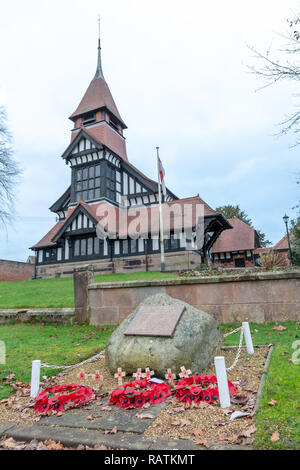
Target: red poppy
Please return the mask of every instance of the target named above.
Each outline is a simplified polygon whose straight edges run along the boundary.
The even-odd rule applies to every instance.
[[[179,401],[184,402],[193,403],[198,403],[201,401],[205,401],[206,403],[210,403],[217,400],[219,396],[217,384],[217,380],[216,376],[210,375],[203,375],[201,376],[193,376],[180,380],[175,388],[176,397]],[[233,395],[236,391],[236,389],[232,383],[228,381],[230,395]],[[215,387],[211,387],[211,385],[216,385]]]
[[[35,403],[34,408],[36,413],[45,413],[51,410],[58,412],[63,410],[66,404],[68,404],[68,408],[72,408],[81,404],[87,403],[92,397],[94,393],[92,389],[74,383],[67,385],[65,384],[52,387],[45,390],[38,395],[35,399]]]
[[[158,384],[150,382],[146,379],[136,380],[130,383],[124,384],[116,389],[111,393],[110,399],[110,403],[115,404],[115,406],[125,408],[139,408],[148,403],[150,404],[159,403],[172,393],[171,392],[167,384],[163,383],[162,384]]]

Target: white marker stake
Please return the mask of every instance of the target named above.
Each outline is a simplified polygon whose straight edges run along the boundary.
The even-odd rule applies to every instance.
[[[254,354],[254,350],[253,345],[251,334],[249,324],[248,322],[243,322],[242,325],[244,335],[247,349],[248,354]]]
[[[228,383],[225,360],[223,356],[219,356],[214,358],[214,362],[216,370],[216,374],[218,386],[220,404],[221,408],[227,408],[231,406],[230,397]]]
[[[36,360],[32,362],[31,384],[31,390],[30,394],[31,398],[37,398],[35,397],[39,394],[40,382],[40,376],[41,362],[40,360]]]

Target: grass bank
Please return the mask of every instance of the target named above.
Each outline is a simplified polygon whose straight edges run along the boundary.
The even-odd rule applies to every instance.
[[[39,279],[35,280],[22,281],[0,282],[0,309],[37,308],[66,308],[74,306],[73,277],[67,277],[65,278]],[[177,276],[172,274],[157,272],[142,272],[140,273],[95,275],[95,282],[111,282],[137,280],[147,280],[167,278],[172,278]]]

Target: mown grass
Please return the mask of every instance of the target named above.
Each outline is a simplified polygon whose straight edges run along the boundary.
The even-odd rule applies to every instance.
[[[258,449],[300,449],[300,418],[299,414],[300,404],[300,363],[296,364],[291,361],[292,355],[295,351],[292,346],[294,342],[300,340],[300,324],[295,322],[281,323],[287,329],[281,332],[271,329],[278,324],[273,323],[263,324],[251,324],[251,329],[254,345],[274,343],[274,348],[272,354],[269,369],[267,373],[262,395],[259,404],[259,409],[255,419],[257,430],[255,434],[255,441],[254,446]],[[237,339],[236,335],[232,335],[226,338],[225,344],[230,345],[237,344]],[[276,443],[270,440],[273,433],[278,430],[280,438]],[[226,332],[238,325],[223,325]],[[275,400],[277,404],[273,406],[268,404],[271,400]],[[297,357],[300,359],[300,352]]]
[[[74,306],[73,277],[62,278],[42,279],[23,281],[0,282],[0,309],[38,308],[66,308]],[[156,272],[142,272],[140,273],[95,275],[95,282],[112,282],[136,280],[146,280],[168,278],[176,277],[176,274]]]
[[[12,373],[16,375],[16,380],[20,380],[26,383],[30,383],[31,369],[31,362],[38,359],[52,365],[66,365],[78,363],[104,349],[108,339],[115,327],[113,326],[75,326],[44,324],[40,324],[4,324],[0,325],[0,341],[4,341],[6,348],[6,365],[0,364],[0,399],[7,397],[11,394],[10,386],[4,384],[2,379]],[[42,375],[52,376],[59,372],[56,369],[42,369]]]

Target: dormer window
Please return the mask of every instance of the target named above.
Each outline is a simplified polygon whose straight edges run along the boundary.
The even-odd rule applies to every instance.
[[[96,122],[96,115],[95,113],[91,113],[87,115],[83,118],[83,125],[86,125],[91,124]]]

